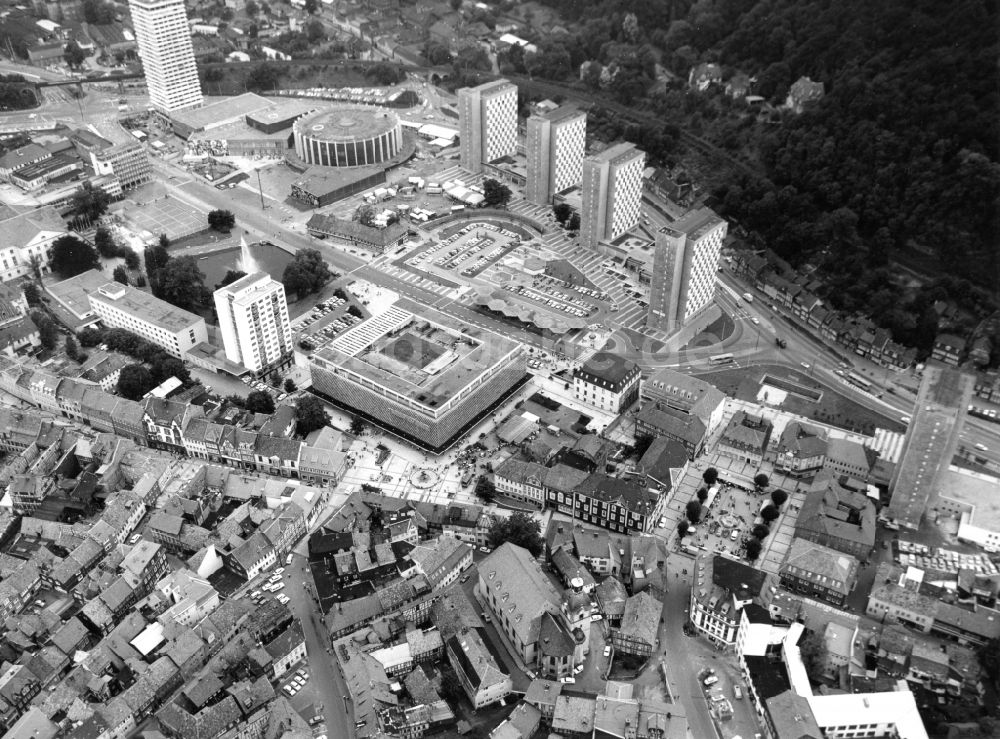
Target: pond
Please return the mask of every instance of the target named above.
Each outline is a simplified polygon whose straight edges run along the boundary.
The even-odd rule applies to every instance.
[[[266,243],[254,243],[247,246],[251,263],[249,270],[246,264],[247,260],[241,253],[241,247],[231,247],[196,257],[199,268],[205,275],[205,286],[211,290],[222,280],[229,269],[237,268],[247,272],[262,271],[267,273],[276,280],[280,281],[285,268],[293,259],[293,255],[272,244]]]

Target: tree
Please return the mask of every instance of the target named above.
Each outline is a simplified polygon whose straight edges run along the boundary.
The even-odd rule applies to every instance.
[[[297,252],[292,262],[287,265],[282,276],[282,281],[287,291],[293,292],[300,298],[306,295],[316,292],[334,277],[327,264],[317,249],[302,249]]]
[[[161,240],[159,244],[146,246],[144,250],[144,260],[147,273],[151,274],[166,266],[171,258],[167,251],[167,247],[163,242],[166,236],[161,236]]]
[[[581,222],[580,215],[574,211],[570,216],[566,223],[566,229],[574,232],[579,231]]]
[[[686,519],[682,519],[678,524],[677,529],[679,537],[682,538],[687,534],[690,527],[689,523]]]
[[[361,417],[354,416],[351,421],[349,432],[355,436],[362,436],[366,429],[366,425]]]
[[[304,395],[298,399],[296,406],[297,428],[299,434],[305,435],[330,424],[331,419],[322,402],[313,395]]]
[[[487,503],[491,502],[495,499],[496,491],[494,483],[485,475],[481,475],[477,480],[474,490],[475,495]]]
[[[750,538],[745,545],[745,552],[747,560],[753,562],[758,558],[762,550],[762,544],[760,540],[756,538]]]
[[[483,181],[482,187],[484,191],[483,195],[484,199],[483,204],[487,207],[505,207],[512,197],[511,191],[507,186],[492,178],[488,178]]]
[[[766,539],[770,532],[770,530],[768,526],[764,524],[757,524],[752,528],[751,532],[753,536],[762,541]]]
[[[822,634],[816,631],[809,630],[799,642],[800,655],[807,674],[812,681],[818,682],[826,671],[828,656],[826,642]]]
[[[275,410],[275,405],[273,397],[269,392],[256,390],[250,393],[247,397],[245,406],[248,411],[256,413],[269,414],[273,414]]]
[[[73,69],[79,69],[87,58],[87,54],[80,46],[75,39],[71,39],[64,49],[63,57],[69,67]]]
[[[761,510],[760,515],[764,521],[769,523],[777,519],[780,515],[779,510],[774,506],[769,504]]]
[[[52,270],[64,278],[72,277],[91,269],[99,268],[99,260],[96,250],[86,242],[71,234],[67,234],[58,238],[53,244],[50,266]]]
[[[25,299],[30,306],[37,306],[41,304],[41,295],[40,290],[37,284],[33,282],[24,282],[21,287]]]
[[[125,366],[121,371],[118,382],[118,393],[128,399],[137,401],[157,385],[150,371],[142,364],[136,363]]]
[[[30,254],[28,258],[28,265],[32,275],[36,281],[41,281],[42,262],[39,254]]]
[[[775,506],[779,508],[787,501],[788,497],[787,493],[780,489],[775,489],[771,494],[771,499]]]
[[[42,347],[47,350],[53,349],[56,345],[58,339],[59,333],[58,327],[48,314],[40,310],[33,310],[29,315],[32,321],[39,330],[39,336]]]
[[[703,504],[707,499],[709,494],[707,489],[704,487],[700,487],[696,494],[698,501]]]
[[[158,238],[158,245],[164,249],[164,250],[168,249],[171,243],[166,233],[161,233]]]
[[[158,384],[172,377],[176,377],[182,384],[188,384],[191,380],[189,371],[182,360],[167,354],[157,347],[154,347],[148,360],[154,380]]]
[[[347,313],[358,318],[363,318],[363,314],[361,310],[358,306],[352,304],[347,307]]]
[[[154,292],[156,296],[177,307],[187,310],[191,310],[205,302],[207,291],[204,285],[205,275],[201,271],[194,257],[187,256],[170,260],[164,268],[160,269],[156,276]]]
[[[553,207],[553,214],[557,222],[561,225],[565,223],[572,214],[573,210],[571,206],[563,202],[564,203],[559,203]]]
[[[94,245],[101,257],[108,259],[117,256],[118,250],[118,246],[115,242],[109,229],[104,226],[99,226],[94,235]]]
[[[105,213],[111,201],[110,196],[100,187],[93,187],[90,182],[86,182],[74,193],[71,203],[71,211],[78,218],[82,218],[91,221],[95,220]]]
[[[763,473],[758,473],[754,478],[754,483],[757,489],[762,489],[766,488],[769,482],[769,479],[767,475]]]
[[[448,64],[452,59],[451,51],[446,46],[434,41],[428,41],[424,48],[424,56],[431,65],[438,66]]]
[[[297,386],[295,382],[290,378],[285,378],[283,386],[285,393],[292,393],[297,390]]]
[[[365,226],[373,226],[374,220],[377,215],[373,206],[368,203],[363,203],[355,209],[351,219]]]
[[[104,342],[105,331],[92,327],[86,327],[78,333],[79,343],[85,347],[94,347]]]
[[[114,281],[118,282],[124,285],[129,285],[129,277],[127,269],[123,265],[119,265],[114,268],[113,277]]]
[[[221,281],[215,285],[215,289],[217,290],[230,284],[246,276],[248,274],[242,270],[234,269],[228,269],[225,275]]]
[[[113,23],[115,19],[115,12],[113,6],[103,0],[84,0],[82,4],[83,17],[86,22],[94,24],[105,25]]]
[[[696,500],[690,500],[687,504],[685,510],[687,519],[693,524],[697,524],[700,520],[702,512],[702,505]]]
[[[64,342],[64,350],[67,356],[71,359],[78,362],[82,361],[81,358],[81,354],[76,340],[71,336],[67,336]]]
[[[463,4],[463,0],[449,0],[449,4],[453,11],[459,11]]]
[[[496,548],[507,542],[525,548],[535,557],[539,556],[544,550],[544,542],[541,535],[540,523],[527,513],[518,511],[507,518],[497,516],[488,533],[488,538],[491,548]]]
[[[209,227],[217,231],[227,233],[231,231],[235,224],[235,217],[231,211],[218,209],[209,212],[207,219]]]
[[[703,480],[707,486],[713,486],[718,479],[718,473],[717,469],[713,467],[709,467],[704,471],[703,476]]]
[[[304,10],[309,14],[315,14],[318,9],[318,5],[317,0],[305,0]]]
[[[247,0],[245,7],[245,11],[248,17],[256,17],[260,12],[260,8],[255,0]]]
[[[119,252],[123,257],[125,265],[129,270],[138,270],[140,266],[140,260],[139,256],[135,251],[128,247],[123,247],[123,250]]]
[[[143,288],[147,286],[147,280],[145,276],[139,273],[136,278],[136,288]]]

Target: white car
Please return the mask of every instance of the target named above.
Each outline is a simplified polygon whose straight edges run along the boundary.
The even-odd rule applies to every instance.
[[[274,572],[274,574],[279,576],[283,574],[285,570],[284,567],[278,567]]]
[[[286,595],[280,594],[275,598],[280,604],[286,605],[290,602],[290,598]]]
[[[603,615],[598,613],[591,616],[591,620],[595,622],[603,620]]]
[[[603,652],[603,656],[605,657],[609,657],[611,653],[611,647],[609,646],[605,646]]]

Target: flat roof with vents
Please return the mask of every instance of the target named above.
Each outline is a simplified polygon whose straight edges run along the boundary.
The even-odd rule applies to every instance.
[[[313,355],[314,365],[363,385],[387,390],[394,399],[421,406],[432,413],[454,398],[460,398],[521,350],[516,342],[481,328],[435,313],[433,321],[415,314],[416,304],[402,301],[385,312],[362,322]]]

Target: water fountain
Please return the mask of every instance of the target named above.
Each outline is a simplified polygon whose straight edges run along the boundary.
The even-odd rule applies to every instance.
[[[263,271],[256,258],[252,253],[244,235],[241,237],[240,248],[240,255],[236,263],[236,267],[247,274],[252,274]]]

